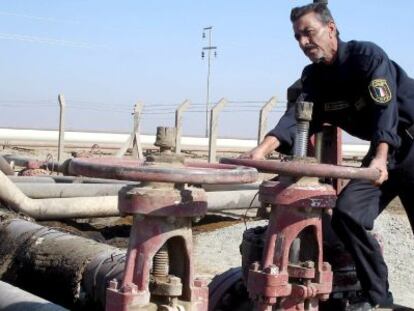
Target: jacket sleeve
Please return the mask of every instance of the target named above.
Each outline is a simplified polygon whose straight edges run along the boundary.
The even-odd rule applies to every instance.
[[[386,54],[381,49],[381,53],[370,58],[368,67],[366,72],[368,97],[371,102],[370,108],[371,110],[373,123],[371,125],[373,130],[371,143],[374,148],[381,142],[387,143],[390,147],[390,151],[394,150],[400,146],[401,140],[397,133],[398,121],[397,82],[396,70]]]

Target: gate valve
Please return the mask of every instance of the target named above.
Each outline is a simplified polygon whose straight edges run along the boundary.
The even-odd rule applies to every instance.
[[[208,289],[205,281],[195,278],[192,251],[192,219],[204,216],[207,211],[207,200],[205,191],[201,188],[192,185],[207,184],[251,183],[257,180],[257,169],[225,164],[210,164],[199,162],[186,162],[183,156],[172,152],[174,145],[174,129],[159,127],[157,131],[156,145],[160,147],[160,153],[147,157],[146,161],[142,161],[114,158],[78,158],[70,161],[68,168],[69,174],[86,176],[127,180],[140,182],[140,184],[125,186],[119,193],[118,207],[122,215],[133,215],[133,219],[123,279],[118,285],[113,282],[107,290],[106,311],[159,310],[206,311],[208,307]]]
[[[229,159],[221,158],[221,163],[253,167],[263,172],[280,174],[279,181],[266,181],[261,184],[259,191],[259,200],[263,206],[271,205],[271,210],[261,262],[250,269],[247,276],[247,290],[255,305],[257,310],[271,310],[276,304],[280,310],[318,310],[318,301],[327,299],[332,290],[333,274],[329,263],[323,261],[322,221],[322,211],[335,207],[336,191],[331,185],[320,183],[318,177],[342,178],[346,179],[359,178],[374,181],[379,177],[379,172],[374,169],[332,165],[315,163],[308,158],[298,157],[292,161],[286,162],[271,160]],[[291,247],[297,240],[299,247]],[[295,249],[295,254],[291,254],[291,249]]]
[[[264,234],[266,238],[261,257],[261,262],[251,266],[246,274],[246,266],[242,267],[248,293],[255,305],[255,309],[263,311],[268,310],[273,310],[275,305],[278,310],[318,310],[318,301],[327,299],[332,291],[333,275],[330,264],[323,261],[322,220],[323,212],[332,209],[335,205],[337,191],[330,185],[320,183],[319,178],[323,177],[349,179],[357,178],[373,181],[379,179],[379,171],[371,168],[360,168],[317,163],[316,159],[306,157],[310,123],[312,116],[313,103],[304,101],[301,96],[296,103],[296,132],[293,159],[288,161],[237,159],[221,158],[220,163],[253,167],[262,172],[279,174],[279,180],[264,181],[261,185],[259,191],[259,200],[263,206],[271,206],[268,226]],[[218,301],[219,293],[214,293],[211,300]]]

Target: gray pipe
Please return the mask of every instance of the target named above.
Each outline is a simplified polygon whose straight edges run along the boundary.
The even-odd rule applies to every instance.
[[[24,194],[33,199],[58,198],[88,197],[101,196],[115,196],[124,185],[91,185],[61,184],[34,184],[22,183],[16,185]],[[258,187],[253,186],[244,190],[206,191],[208,207],[208,211],[215,211],[237,209],[241,209],[249,207],[254,208],[260,207],[260,203],[256,195],[258,192]],[[109,213],[115,215],[119,215],[117,206],[114,206],[113,211]],[[99,215],[94,215],[92,209],[87,217],[103,217]]]
[[[71,184],[58,184],[36,183],[19,183],[15,185],[27,196],[33,199],[55,198],[84,197],[114,196],[118,195],[119,190],[126,186],[125,184]]]
[[[27,196],[33,199],[56,198],[81,197],[110,196],[118,195],[119,190],[123,188],[126,185],[118,184],[52,184],[20,183],[15,185]],[[241,189],[237,190],[237,186],[231,187],[205,187],[208,203],[209,210],[217,210],[243,208],[250,206],[251,202],[258,191],[258,184],[253,184],[251,185],[239,185]],[[256,197],[252,206],[255,207],[259,207],[259,203]]]
[[[32,199],[28,197],[13,184],[0,170],[0,198],[7,203],[13,209],[38,220],[47,220],[56,219],[75,218],[104,217],[117,216],[119,213],[117,208],[118,200],[117,196],[74,198],[46,199]]]
[[[22,290],[7,283],[0,281],[0,310],[7,311],[67,311],[69,310],[34,295]]]
[[[14,183],[56,183],[55,179],[51,176],[45,175],[43,176],[8,176],[10,180]]]
[[[208,205],[208,211],[213,211],[228,210],[237,209],[256,208],[260,207],[260,203],[258,199],[258,190],[242,190],[240,191],[224,191],[206,192]]]

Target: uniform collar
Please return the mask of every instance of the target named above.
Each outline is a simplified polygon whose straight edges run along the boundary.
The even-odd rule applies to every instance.
[[[322,62],[318,63],[314,63],[315,67],[328,68],[333,68],[339,66],[345,62],[349,55],[348,47],[348,43],[338,39],[338,48],[336,57],[335,61],[331,64],[326,64]]]
[[[338,45],[337,58],[334,63],[334,65],[340,65],[344,63],[348,57],[349,54],[348,49],[348,43],[338,39]]]

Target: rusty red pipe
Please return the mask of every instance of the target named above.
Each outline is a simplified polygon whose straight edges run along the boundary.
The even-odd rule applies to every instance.
[[[262,172],[273,173],[281,175],[299,177],[305,176],[314,177],[323,177],[347,179],[362,179],[370,181],[375,181],[379,178],[380,173],[377,169],[369,168],[362,168],[347,166],[340,166],[328,164],[308,163],[301,161],[294,161],[284,162],[273,160],[257,160],[243,159],[221,158],[220,163],[246,166],[253,167]]]

